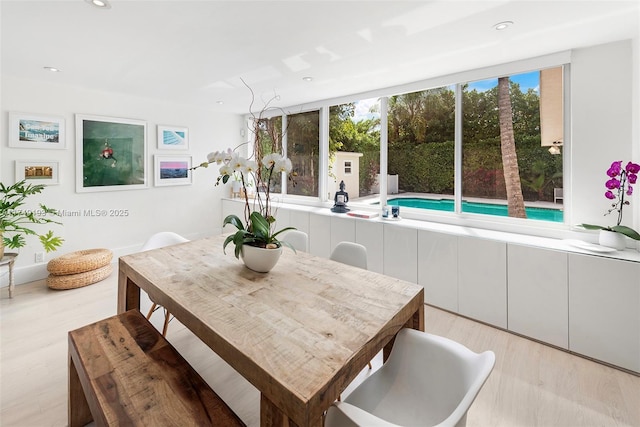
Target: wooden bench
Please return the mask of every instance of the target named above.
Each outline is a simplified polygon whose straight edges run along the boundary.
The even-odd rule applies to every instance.
[[[144,317],[138,310],[131,310],[69,332],[69,402],[68,411],[70,427],[82,426],[94,420],[97,426],[245,426],[240,419],[176,350]]]

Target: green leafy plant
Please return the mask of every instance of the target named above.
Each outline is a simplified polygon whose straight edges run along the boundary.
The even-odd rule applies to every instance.
[[[28,227],[32,224],[62,224],[49,217],[58,215],[57,210],[46,207],[43,203],[39,205],[40,209],[36,211],[21,209],[28,197],[42,192],[46,186],[40,184],[36,185],[27,185],[25,179],[10,186],[0,183],[0,193],[1,197],[0,206],[0,235],[2,239],[3,246],[14,249],[22,247],[26,245],[25,235],[37,235],[42,245],[47,252],[54,251],[65,241],[56,235],[50,230],[42,235]]]
[[[633,188],[631,184],[637,183],[637,174],[640,173],[640,165],[629,162],[623,170],[622,165],[622,161],[614,161],[606,172],[609,177],[605,184],[607,191],[604,193],[606,198],[613,201],[610,209],[604,214],[607,215],[617,211],[618,216],[616,225],[612,226],[604,226],[589,224],[581,224],[585,229],[596,230],[606,230],[620,233],[635,240],[640,240],[640,234],[632,228],[621,225],[623,212],[623,207],[630,204],[629,200],[625,200],[625,195],[630,197],[633,193]]]
[[[260,212],[252,211],[246,229],[240,217],[233,215],[229,215],[224,219],[223,226],[229,224],[233,225],[238,231],[226,238],[223,247],[223,252],[229,243],[233,242],[235,246],[234,254],[238,259],[241,252],[242,246],[246,244],[269,249],[274,249],[284,245],[294,250],[296,249],[287,242],[277,240],[278,235],[285,231],[294,229],[294,227],[287,227],[275,232],[271,232],[271,225],[276,220],[272,217],[265,218]]]

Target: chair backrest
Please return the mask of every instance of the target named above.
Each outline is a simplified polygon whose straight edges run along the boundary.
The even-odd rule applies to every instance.
[[[397,335],[392,352],[386,364],[377,372],[368,379],[373,384],[368,384],[368,394],[359,396],[357,388],[345,401],[367,410],[371,403],[385,399],[387,403],[379,403],[374,415],[400,425],[414,425],[419,418],[421,425],[465,426],[467,412],[494,367],[495,355],[491,350],[477,354],[461,344],[447,338],[410,329],[404,328]],[[389,383],[396,384],[419,384],[412,394],[419,397],[419,401],[403,402],[401,396],[388,397],[389,387],[384,386]],[[378,390],[381,395],[377,397],[373,396]],[[412,405],[406,408],[402,405]]]
[[[337,244],[330,256],[330,259],[336,261],[346,264],[364,269],[367,269],[367,254],[366,247],[360,244],[352,242],[343,241]]]
[[[309,252],[309,239],[307,233],[299,230],[289,230],[283,234],[282,240],[290,244],[298,251]]]
[[[150,237],[144,244],[141,251],[145,251],[185,242],[189,241],[189,240],[176,233],[172,232],[158,232]]]

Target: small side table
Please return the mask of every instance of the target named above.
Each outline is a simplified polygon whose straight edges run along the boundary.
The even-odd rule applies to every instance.
[[[13,267],[14,265],[15,259],[18,255],[18,253],[8,253],[6,251],[0,262],[0,267],[8,265],[9,271],[9,297],[12,298],[13,291],[15,286],[14,281]]]

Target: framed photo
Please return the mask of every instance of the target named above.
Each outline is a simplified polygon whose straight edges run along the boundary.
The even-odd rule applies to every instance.
[[[76,192],[92,192],[137,189],[148,188],[146,145],[146,122],[138,120],[85,115],[76,114]]]
[[[16,160],[15,165],[16,170],[15,173],[16,182],[24,180],[29,184],[33,183],[34,184],[55,185],[59,184],[59,162],[45,161],[36,160],[22,161]]]
[[[8,143],[9,147],[22,148],[57,149],[66,149],[65,119],[62,117],[9,112],[9,138]]]
[[[166,149],[187,150],[189,147],[188,128],[184,127],[166,126],[158,125],[158,133],[157,137],[158,145],[158,149]]]
[[[192,184],[192,171],[188,170],[192,167],[192,156],[188,155],[180,155],[176,156],[166,155],[155,155],[155,186],[186,185]]]

